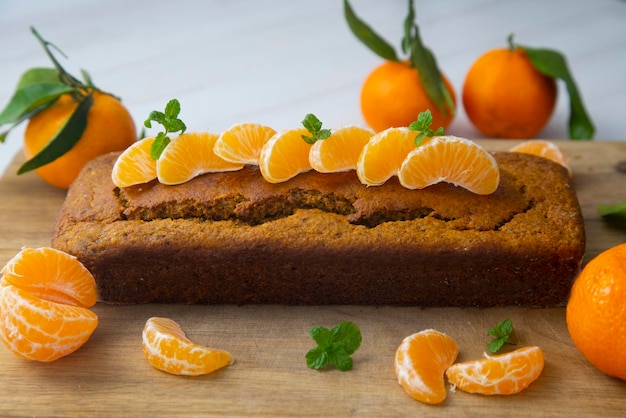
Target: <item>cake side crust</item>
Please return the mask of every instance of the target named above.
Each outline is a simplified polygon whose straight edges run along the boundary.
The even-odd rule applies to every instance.
[[[150,184],[118,191],[109,181],[113,155],[101,158],[89,165],[71,188],[56,225],[52,245],[77,256],[95,275],[101,300],[113,303],[173,302],[178,303],[380,304],[438,306],[490,306],[503,305],[554,306],[564,304],[584,253],[584,231],[579,206],[568,175],[560,166],[537,157],[495,152],[503,179],[500,189],[490,197],[481,197],[444,183],[421,190],[408,191],[392,181],[380,188],[365,188],[352,173],[333,175],[310,173],[271,189],[252,168],[238,175],[205,175],[185,187]]]

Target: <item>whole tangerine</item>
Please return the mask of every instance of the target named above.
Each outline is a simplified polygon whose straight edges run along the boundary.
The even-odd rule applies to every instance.
[[[433,119],[432,126],[436,128],[442,127],[446,128],[454,118],[454,108],[443,111],[436,105],[428,95],[419,77],[418,71],[406,62],[386,61],[374,69],[366,78],[362,86],[360,98],[361,111],[367,125],[377,132],[393,127],[405,127],[415,120],[420,113],[430,108]],[[445,86],[452,100],[456,105],[456,96],[452,85],[445,75],[441,74]]]
[[[62,189],[67,189],[88,161],[99,155],[114,151],[122,151],[132,144],[137,138],[136,126],[129,112],[119,100],[111,95],[95,91],[93,95],[94,102],[87,115],[87,125],[79,141],[66,153],[57,159],[35,170],[42,179],[52,185]],[[24,133],[24,156],[29,159],[36,155],[49,141],[68,119],[78,104],[69,93],[60,97],[53,105],[31,117]]]
[[[566,310],[566,320],[569,333],[578,350],[597,368],[608,375],[626,380],[626,304],[626,247],[626,243],[605,250],[588,263],[574,282]]]
[[[510,48],[500,48],[489,51],[478,58],[470,68],[463,85],[462,98],[463,104],[468,117],[475,127],[487,136],[495,138],[516,139],[531,138],[541,131],[550,119],[556,105],[557,87],[554,79],[543,74],[535,68],[523,49],[513,45],[511,40]]]

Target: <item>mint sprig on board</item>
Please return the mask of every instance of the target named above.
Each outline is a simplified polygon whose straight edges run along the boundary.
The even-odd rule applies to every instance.
[[[417,131],[418,133],[414,141],[415,146],[419,146],[423,141],[426,137],[440,136],[444,136],[444,128],[440,127],[435,131],[432,130],[431,127],[433,120],[431,111],[428,108],[427,110],[419,114],[417,120],[413,122],[409,125],[408,129],[413,131]]]
[[[325,368],[331,364],[341,371],[347,371],[352,369],[353,365],[353,361],[350,356],[359,348],[362,341],[362,337],[358,326],[351,322],[343,322],[330,330],[324,327],[320,326],[312,328],[309,332],[311,336],[318,346],[310,351],[306,354],[307,367],[317,370]]]
[[[569,139],[580,140],[592,139],[595,132],[595,128],[592,121],[586,110],[574,78],[571,73],[565,56],[559,52],[555,50],[540,48],[535,48],[523,45],[515,45],[513,39],[514,34],[510,34],[508,38],[509,46],[512,48],[518,47],[524,50],[534,67],[540,72],[549,77],[562,80],[566,86],[570,101],[570,113],[568,125]]]
[[[401,41],[401,50],[408,58],[410,65],[416,68],[421,82],[428,96],[445,115],[454,114],[455,108],[454,102],[444,83],[434,55],[430,49],[426,47],[421,38],[418,26],[415,22],[415,9],[412,0],[408,0],[408,13],[404,23],[404,35]],[[385,60],[399,62],[408,59],[399,57],[394,47],[378,34],[366,23],[356,15],[348,0],[344,0],[344,15],[350,29],[355,36],[367,47],[373,52]]]
[[[156,135],[155,140],[151,146],[150,155],[153,160],[157,161],[163,151],[171,141],[167,134],[175,133],[179,131],[181,136],[186,130],[186,126],[183,121],[178,118],[181,109],[179,101],[176,99],[172,99],[167,104],[164,112],[156,111],[152,111],[144,122],[144,126],[151,129],[151,123],[155,122],[162,125],[164,129],[164,132],[160,132]]]
[[[494,327],[489,330],[488,335],[495,337],[488,345],[488,349],[491,353],[495,353],[499,351],[505,343],[509,342],[510,336],[513,331],[513,327],[511,319],[505,319]]]
[[[608,205],[599,205],[598,210],[601,216],[606,220],[610,222],[614,222],[620,224],[626,225],[626,200],[616,204]]]
[[[307,129],[311,136],[303,135],[301,136],[303,140],[309,144],[314,144],[318,140],[323,140],[328,138],[331,134],[331,130],[327,129],[322,129],[322,122],[313,114],[307,114],[301,123]]]

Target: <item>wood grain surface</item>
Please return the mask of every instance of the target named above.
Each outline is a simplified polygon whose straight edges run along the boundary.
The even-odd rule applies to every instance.
[[[603,375],[589,364],[573,345],[567,332],[564,308],[538,309],[507,307],[485,309],[457,308],[329,306],[325,307],[163,305],[114,306],[98,304],[93,308],[100,318],[99,326],[87,344],[74,354],[52,363],[35,363],[16,358],[4,346],[0,347],[0,416],[339,416],[393,417],[400,416],[622,416],[626,411],[626,383]],[[489,397],[450,391],[445,402],[438,406],[428,406],[411,399],[396,382],[393,367],[394,351],[405,336],[426,328],[435,328],[452,336],[460,347],[459,361],[481,357],[490,339],[486,331],[505,317],[513,321],[517,346],[538,345],[544,350],[546,364],[542,376],[521,394],[505,397]],[[617,162],[626,160],[626,143],[596,142],[558,142],[569,158],[587,229],[587,260],[605,249],[626,241],[626,231],[610,225],[599,218],[596,206],[626,200],[626,175],[616,170]],[[0,181],[0,264],[4,265],[23,246],[49,246],[54,220],[66,194],[43,183],[35,174],[15,175],[19,157]],[[144,358],[141,347],[141,330],[150,316],[166,316],[178,321],[192,341],[229,350],[235,358],[235,364],[211,375],[191,378],[170,375],[153,369]],[[319,372],[307,369],[303,355],[315,345],[307,333],[315,325],[333,326],[347,320],[355,322],[363,332],[363,345],[353,356],[355,367],[348,373],[332,369]],[[511,147],[512,141],[487,141],[485,147],[495,150]]]

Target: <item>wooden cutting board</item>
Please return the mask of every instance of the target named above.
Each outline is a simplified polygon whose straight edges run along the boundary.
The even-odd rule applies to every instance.
[[[379,417],[410,416],[623,416],[626,411],[626,382],[607,377],[590,365],[573,345],[566,328],[564,308],[534,309],[508,307],[484,309],[338,306],[317,307],[259,306],[191,306],[167,305],[114,306],[99,304],[94,308],[100,319],[99,326],[87,344],[74,354],[52,363],[36,363],[19,359],[0,345],[0,415],[57,416],[279,416],[360,416]],[[460,348],[459,361],[481,357],[489,340],[487,330],[505,317],[513,321],[519,346],[538,345],[543,349],[546,363],[543,375],[522,394],[505,397],[489,397],[450,391],[443,405],[428,406],[411,399],[396,382],[393,367],[394,351],[405,336],[426,328],[435,328],[452,336]],[[596,210],[597,204],[612,204],[626,199],[626,174],[615,169],[619,161],[626,161],[626,143],[608,142],[557,142],[569,158],[586,225],[587,237],[586,261],[608,248],[626,241],[626,230],[616,228],[601,220]],[[49,246],[54,220],[66,194],[45,184],[34,174],[14,175],[21,159],[17,157],[0,182],[0,265],[4,265],[23,246]],[[236,359],[234,365],[210,375],[199,377],[173,376],[153,369],[144,358],[141,347],[141,331],[146,320],[153,315],[169,317],[179,322],[193,342],[229,350]],[[308,334],[309,328],[319,325],[331,327],[348,319],[360,326],[363,336],[362,346],[353,356],[355,367],[349,373],[332,369],[320,372],[307,369],[304,356],[314,345]],[[512,146],[512,141],[484,141],[487,149],[500,150]]]

